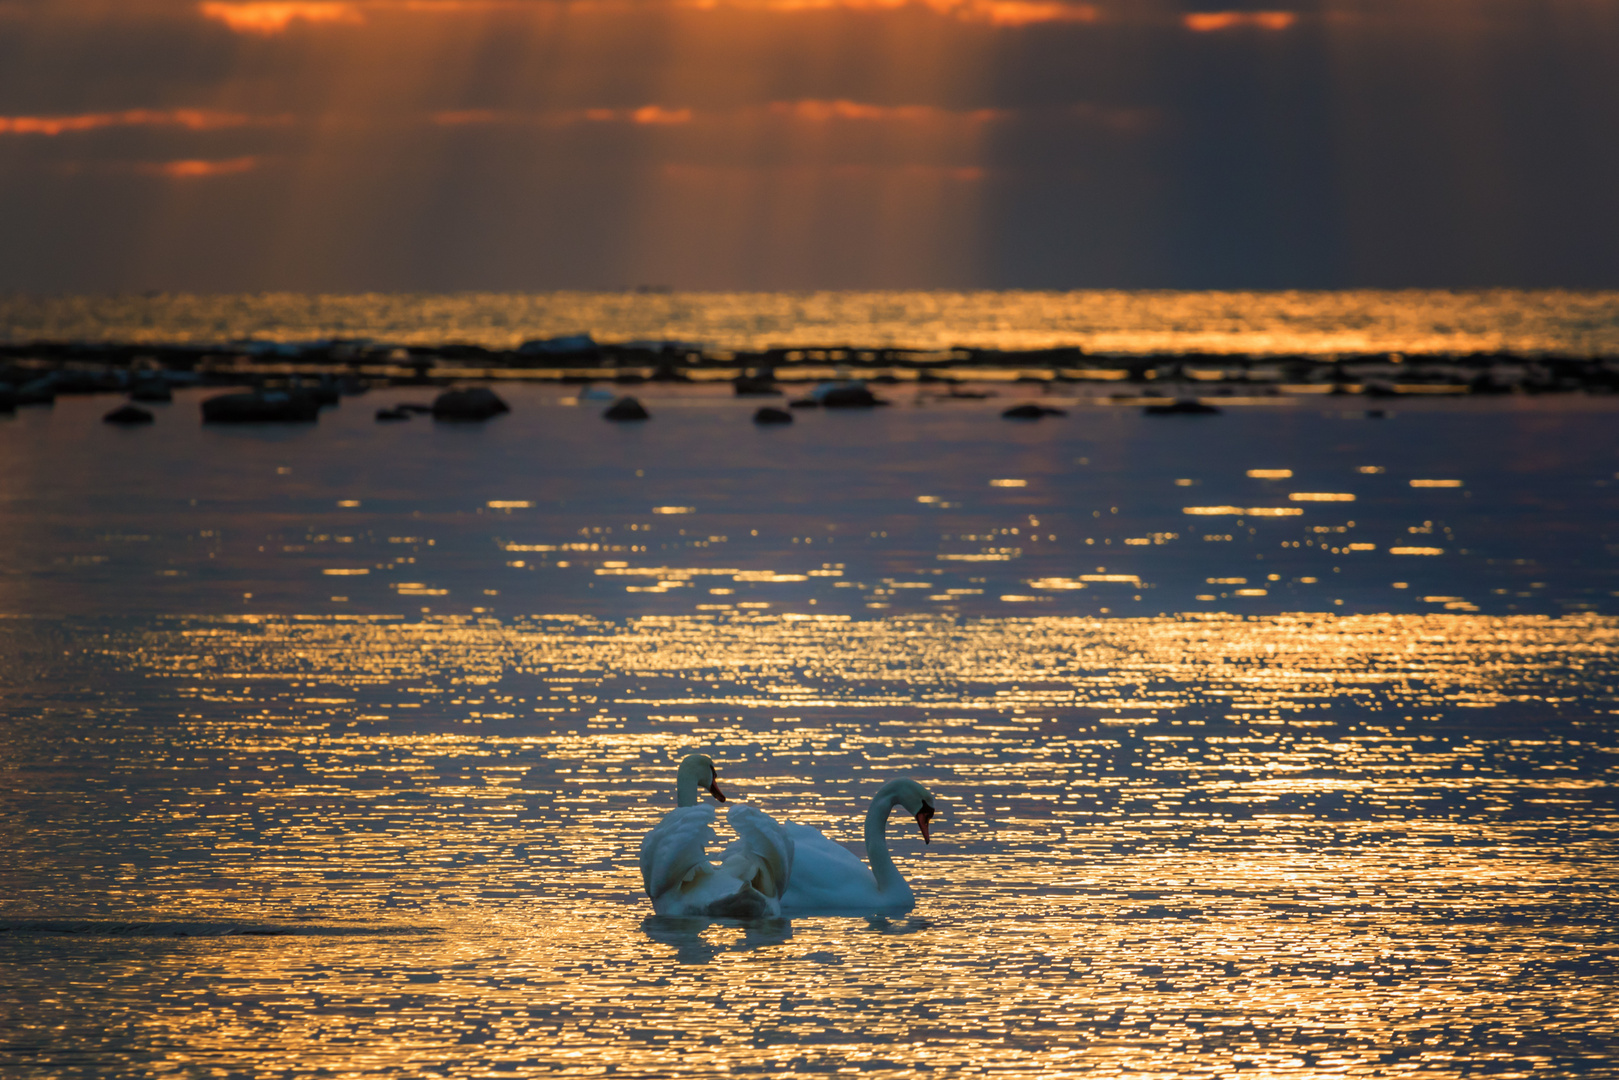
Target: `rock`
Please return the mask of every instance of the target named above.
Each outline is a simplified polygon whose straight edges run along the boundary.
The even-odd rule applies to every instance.
[[[796,409],[818,408],[822,404],[814,398],[805,398],[803,399],[796,399],[789,402],[789,408]]]
[[[123,390],[127,384],[126,372],[101,369],[60,369],[48,377],[51,387],[55,394],[89,394]]]
[[[448,390],[438,396],[432,407],[432,414],[435,420],[467,421],[482,421],[509,411],[509,406],[490,389],[483,387]]]
[[[757,410],[753,418],[754,423],[760,425],[769,425],[790,424],[794,422],[794,418],[790,412],[782,409],[766,406]]]
[[[1065,416],[1067,412],[1063,410],[1031,403],[1026,403],[1006,409],[1002,414],[1002,418],[1037,420],[1045,416]]]
[[[820,404],[826,408],[863,408],[886,405],[886,401],[877,398],[864,385],[841,385],[831,387],[818,394]]]
[[[636,398],[626,396],[618,400],[603,413],[604,418],[613,421],[638,421],[650,419],[650,415]]]
[[[128,426],[150,424],[154,422],[154,415],[149,411],[130,404],[127,404],[104,415],[103,422],[113,424]]]
[[[418,403],[399,403],[394,408],[398,411],[410,414],[422,414],[424,415],[433,413],[433,405]]]
[[[376,420],[381,422],[410,420],[412,412],[400,407],[378,409],[375,416]]]
[[[738,376],[733,382],[735,396],[778,396],[782,393],[770,377],[760,377]]]
[[[301,393],[284,391],[265,391],[222,394],[205,400],[201,405],[204,423],[314,422],[318,419],[319,404],[313,397]]]
[[[1219,408],[1191,398],[1182,398],[1170,404],[1152,404],[1144,406],[1144,415],[1213,415],[1222,412]]]
[[[10,387],[0,386],[0,414],[7,414],[14,413],[18,403],[16,396]]]
[[[132,401],[141,402],[157,402],[164,403],[172,401],[173,396],[171,388],[167,382],[161,378],[154,379],[138,379],[132,385],[129,396]]]
[[[1387,412],[1383,409],[1369,409],[1365,411],[1365,417],[1369,419],[1383,419],[1387,417]]]
[[[24,384],[15,391],[15,404],[21,406],[40,405],[49,406],[54,405],[55,395],[54,382],[48,378],[32,380]]]

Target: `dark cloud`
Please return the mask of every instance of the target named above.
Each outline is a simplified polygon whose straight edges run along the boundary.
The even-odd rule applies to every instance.
[[[1318,3],[800,0],[531,0],[312,0],[301,17],[175,0],[0,0],[0,290],[619,288],[644,283],[706,288],[1049,287],[1619,286],[1619,78],[1619,9],[1604,0],[1322,0]]]

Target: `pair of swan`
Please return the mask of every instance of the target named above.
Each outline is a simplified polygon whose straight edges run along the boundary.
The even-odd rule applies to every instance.
[[[929,822],[934,813],[931,794],[909,778],[890,780],[878,790],[866,815],[864,835],[869,866],[815,828],[789,823],[784,826],[756,808],[731,805],[726,818],[739,837],[724,848],[717,866],[708,859],[707,843],[714,840],[715,807],[698,803],[699,791],[705,789],[719,801],[726,801],[716,783],[714,763],[706,755],[685,757],[677,774],[677,806],[644,838],[639,855],[643,882],[658,915],[687,915],[751,919],[827,911],[902,914],[914,907],[914,894],[899,872],[887,848],[886,822],[896,804],[915,817],[925,842],[929,842]]]

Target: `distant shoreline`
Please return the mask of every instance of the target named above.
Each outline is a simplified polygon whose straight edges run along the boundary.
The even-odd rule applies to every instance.
[[[1118,396],[1232,394],[1272,396],[1355,394],[1373,397],[1496,395],[1519,393],[1619,393],[1619,356],[1534,355],[1509,352],[1416,355],[1384,352],[1334,357],[1202,353],[1092,354],[1076,347],[1031,350],[854,348],[775,348],[761,351],[707,350],[679,343],[618,345],[577,338],[506,350],[463,344],[410,347],[357,341],[215,346],[133,343],[38,342],[0,345],[0,383],[20,384],[50,374],[62,385],[116,391],[137,372],[167,372],[180,381],[204,385],[275,385],[295,379],[348,379],[372,385],[442,386],[481,382],[721,385],[730,382],[739,396],[768,395],[777,388],[843,381],[935,387],[946,395],[969,384],[1020,384],[1029,389],[1062,385],[1099,395],[1116,389]]]

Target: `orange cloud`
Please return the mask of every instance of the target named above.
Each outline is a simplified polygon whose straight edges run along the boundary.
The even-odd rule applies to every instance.
[[[771,112],[805,122],[822,123],[838,120],[912,123],[957,120],[979,123],[1003,119],[1010,115],[1003,110],[983,109],[964,112],[954,112],[930,106],[911,105],[901,106],[883,106],[844,100],[802,100],[794,102],[775,102],[770,105]]]
[[[501,124],[518,125],[523,124],[556,127],[582,123],[629,123],[641,125],[677,125],[691,122],[696,116],[691,108],[669,108],[652,103],[636,108],[594,108],[523,113],[482,109],[438,111],[430,115],[431,122],[440,126],[480,126]]]
[[[848,181],[866,181],[899,179],[929,182],[978,183],[986,177],[986,170],[980,167],[918,164],[884,165],[856,164],[766,166],[704,165],[670,162],[659,166],[659,174],[670,181],[709,183],[726,179],[775,179],[800,180],[830,179]]]
[[[359,6],[347,0],[242,0],[238,2],[216,2],[209,0],[199,5],[199,11],[206,18],[219,20],[234,32],[268,35],[284,32],[295,21],[310,23],[361,23],[363,19]]]
[[[0,134],[55,136],[121,126],[171,126],[201,131],[237,127],[282,124],[290,122],[291,118],[286,116],[257,117],[244,114],[194,109],[161,110],[135,109],[115,112],[54,116],[0,116]]]
[[[1293,12],[1277,11],[1257,11],[1251,12],[1222,11],[1214,12],[1187,13],[1183,17],[1183,24],[1189,30],[1196,32],[1214,32],[1247,27],[1275,31],[1287,30],[1296,22],[1297,17]]]
[[[655,105],[647,105],[629,112],[629,119],[636,124],[655,125],[683,124],[692,121],[693,113],[690,108],[668,109]]]
[[[135,171],[142,174],[175,179],[192,179],[241,174],[255,170],[262,164],[262,158],[251,156],[219,160],[192,159],[136,165]]]
[[[368,13],[393,11],[447,14],[521,8],[607,6],[615,0],[555,0],[554,4],[513,0],[204,0],[197,7],[203,17],[220,21],[235,32],[269,35],[285,32],[295,21],[311,24],[360,24]],[[726,8],[788,13],[825,10],[894,11],[911,7],[928,8],[943,16],[965,21],[1012,27],[1051,22],[1093,22],[1102,16],[1097,6],[1078,0],[663,0],[673,6],[705,11]]]
[[[733,7],[780,12],[820,10],[891,11],[913,6],[929,8],[941,15],[971,22],[983,22],[1003,26],[1019,26],[1043,22],[1090,22],[1100,19],[1100,11],[1092,4],[1070,0],[679,0],[682,6],[707,10],[723,7]]]

